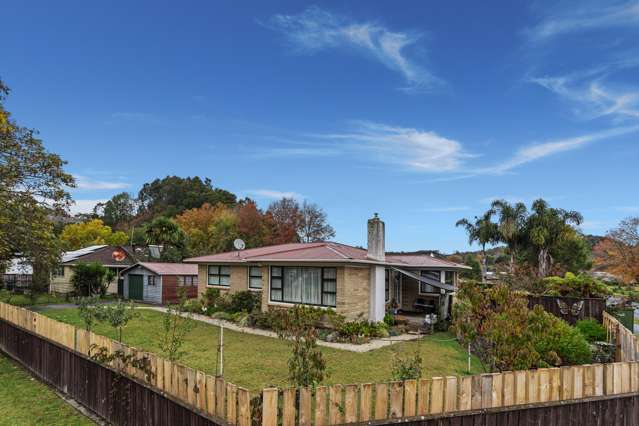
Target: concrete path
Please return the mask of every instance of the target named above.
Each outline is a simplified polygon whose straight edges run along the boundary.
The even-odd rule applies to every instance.
[[[423,336],[410,334],[404,334],[404,335],[372,340],[370,342],[362,344],[356,344],[329,342],[318,340],[317,343],[320,346],[336,349],[362,353],[371,351],[402,342],[416,340],[420,339]],[[272,331],[248,327],[243,327],[229,321],[212,318],[204,315],[196,314],[192,314],[192,318],[198,321],[224,328],[238,332],[275,338],[279,338],[277,334]],[[153,310],[166,313],[167,309],[163,307],[146,307],[138,307],[138,309],[144,309]]]

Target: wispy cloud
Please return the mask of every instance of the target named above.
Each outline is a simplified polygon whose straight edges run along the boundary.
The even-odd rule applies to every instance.
[[[574,112],[589,119],[607,116],[617,120],[632,119],[639,119],[639,90],[634,89],[616,90],[606,86],[601,76],[593,79],[583,79],[576,75],[570,76],[530,78],[530,82],[537,84],[553,92],[574,106]]]
[[[304,147],[287,147],[283,148],[281,147],[263,148],[252,151],[252,156],[256,158],[265,158],[306,157],[328,157],[335,156],[340,154],[340,150],[336,148],[319,146],[314,147],[310,146]]]
[[[411,59],[407,51],[422,39],[421,34],[407,31],[393,31],[378,23],[372,22],[356,22],[348,18],[336,15],[317,7],[310,7],[298,15],[291,15],[279,14],[272,17],[265,26],[284,33],[296,50],[302,53],[311,53],[330,48],[338,48],[361,52],[377,60],[390,69],[401,74],[409,86],[403,89],[410,92],[427,90],[443,84],[443,80],[435,76],[428,70]]]
[[[434,132],[410,128],[391,126],[379,123],[365,121],[355,122],[355,131],[349,132],[316,135],[317,137],[332,140],[341,141],[344,148],[357,150],[371,156],[377,161],[394,164],[415,170],[430,172],[446,172],[457,171],[462,165],[465,159],[473,156],[465,152],[460,142],[439,135]]]
[[[476,169],[474,174],[503,174],[528,163],[563,152],[579,149],[589,143],[614,137],[632,133],[639,131],[639,126],[631,126],[627,127],[620,127],[570,138],[554,140],[530,145],[519,149],[514,155],[502,162],[488,167]]]
[[[70,207],[70,211],[72,214],[85,213],[89,213],[93,212],[94,207],[99,203],[104,203],[109,200],[103,199],[75,199]]]
[[[112,190],[128,188],[130,184],[125,182],[119,181],[113,181],[93,180],[88,177],[80,175],[74,175],[76,181],[77,189],[88,190]]]
[[[247,190],[243,192],[247,194],[257,198],[266,199],[274,199],[289,198],[302,199],[303,197],[302,195],[296,192],[288,191],[282,191],[270,189],[255,189],[253,190]]]
[[[631,26],[639,24],[639,1],[623,1],[610,5],[606,5],[601,2],[595,2],[585,6],[576,6],[571,3],[569,11],[551,14],[542,19],[537,25],[525,31],[531,40],[538,42],[546,41],[557,36],[570,33],[588,31],[597,29],[626,26]]]

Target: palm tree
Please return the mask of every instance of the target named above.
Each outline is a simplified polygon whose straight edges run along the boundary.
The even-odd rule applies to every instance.
[[[487,266],[486,245],[498,242],[499,236],[498,225],[492,222],[492,216],[495,212],[491,208],[480,217],[475,217],[474,223],[466,219],[462,219],[456,222],[457,227],[461,226],[465,228],[468,235],[468,240],[471,245],[476,242],[482,247],[482,282],[485,282],[487,271]]]
[[[546,277],[552,269],[554,260],[551,254],[551,250],[557,246],[572,229],[571,224],[578,225],[582,224],[583,218],[579,212],[573,211],[567,211],[562,209],[550,208],[547,202],[541,198],[533,202],[531,209],[531,214],[528,218],[526,225],[526,232],[530,245],[536,250],[538,267],[538,273],[539,277]]]
[[[490,208],[494,210],[499,217],[498,226],[499,236],[500,240],[508,246],[510,257],[510,263],[509,268],[511,275],[514,271],[514,262],[522,237],[522,232],[525,226],[527,215],[527,209],[524,203],[519,202],[513,205],[504,200],[494,200]]]
[[[175,222],[168,218],[163,216],[159,216],[146,226],[146,239],[148,244],[162,245],[163,251],[171,246],[178,249],[184,248],[185,242],[185,235],[181,228]]]

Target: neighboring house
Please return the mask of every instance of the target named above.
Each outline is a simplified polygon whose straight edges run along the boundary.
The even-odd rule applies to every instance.
[[[33,267],[25,258],[12,258],[5,271],[0,276],[0,288],[4,287],[9,290],[19,290],[29,288],[33,281]]]
[[[124,289],[123,294],[125,298],[160,304],[173,303],[178,302],[178,287],[185,287],[187,298],[198,298],[198,276],[197,265],[178,263],[166,263],[140,262],[122,271]]]
[[[469,267],[426,255],[393,255],[385,253],[385,225],[376,215],[368,223],[368,248],[364,249],[333,242],[297,243],[278,245],[190,258],[184,261],[198,264],[200,295],[208,288],[216,288],[224,292],[235,292],[247,290],[261,292],[262,310],[301,304],[331,308],[351,319],[363,316],[372,321],[382,321],[389,303],[406,312],[424,311],[443,301],[444,311],[447,311],[451,293],[455,291],[459,271]]]
[[[77,250],[64,253],[61,262],[53,272],[51,280],[50,289],[51,293],[65,294],[73,291],[73,286],[71,280],[73,273],[73,267],[80,263],[84,263],[97,262],[110,269],[116,273],[116,278],[110,283],[107,293],[120,294],[122,290],[121,271],[132,265],[136,262],[133,248],[129,246],[94,245]]]

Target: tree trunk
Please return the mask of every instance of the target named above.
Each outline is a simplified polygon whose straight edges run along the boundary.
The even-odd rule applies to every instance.
[[[550,264],[548,249],[544,248],[539,250],[538,259],[538,273],[540,278],[543,278],[547,276],[549,271],[549,262]]]
[[[482,245],[482,257],[483,255],[482,262],[482,283],[484,283],[486,282],[487,272],[487,260],[485,248],[485,245]]]
[[[509,270],[510,268],[510,273],[511,275],[514,274],[514,252],[511,248],[510,251],[510,265]]]

